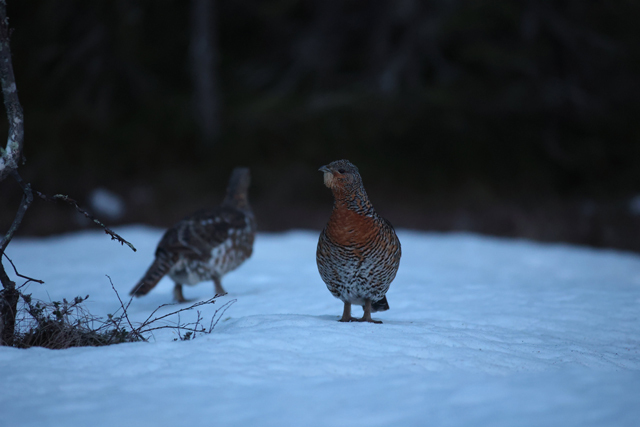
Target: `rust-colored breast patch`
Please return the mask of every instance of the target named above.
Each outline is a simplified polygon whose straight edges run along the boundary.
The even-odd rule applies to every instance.
[[[335,244],[346,246],[359,246],[363,245],[371,239],[376,233],[378,229],[374,221],[371,217],[361,215],[351,210],[344,208],[338,208],[333,211],[327,226],[326,234]]]

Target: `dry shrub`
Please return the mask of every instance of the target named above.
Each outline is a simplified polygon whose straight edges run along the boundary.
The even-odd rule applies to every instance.
[[[198,334],[210,334],[226,311],[236,300],[230,300],[214,312],[208,327],[203,326],[201,312],[197,310],[197,321],[190,323],[180,323],[179,313],[189,311],[204,305],[213,305],[219,295],[163,315],[156,316],[157,310],[174,304],[165,304],[160,306],[150,314],[146,320],[139,324],[134,324],[130,321],[127,310],[132,300],[125,305],[111,283],[120,303],[120,308],[113,314],[108,314],[106,319],[91,314],[83,304],[90,296],[77,297],[72,301],[67,300],[48,302],[32,299],[31,295],[21,294],[22,299],[16,322],[16,329],[13,346],[20,348],[27,348],[35,346],[53,349],[64,349],[72,347],[93,346],[102,346],[130,342],[148,341],[154,331],[162,329],[173,329],[179,336],[175,339],[186,340],[194,339]],[[178,315],[178,322],[170,321]]]

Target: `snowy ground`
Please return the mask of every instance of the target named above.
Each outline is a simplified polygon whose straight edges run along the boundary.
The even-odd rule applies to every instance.
[[[337,323],[343,305],[326,290],[314,263],[318,231],[258,235],[253,258],[222,282],[230,293],[202,312],[207,320],[224,301],[236,299],[212,334],[177,342],[171,330],[156,334],[154,342],[62,350],[0,348],[0,426],[8,426],[469,426],[640,426],[640,255],[457,234],[439,234],[399,231],[403,252],[400,271],[387,296],[392,309],[373,315],[385,324]],[[88,309],[97,316],[115,312],[119,305],[106,274],[124,297],[147,267],[162,231],[145,227],[128,227],[117,230],[140,250],[136,254],[97,231],[40,239],[14,239],[7,251],[23,274],[46,280],[44,285],[30,284],[28,290],[36,298],[55,300],[89,294]],[[171,300],[172,283],[166,278],[146,297],[134,300],[129,310],[132,320],[141,321],[156,307]],[[212,283],[184,289],[186,298],[206,299],[214,293]],[[192,321],[193,313],[182,315],[181,322]]]

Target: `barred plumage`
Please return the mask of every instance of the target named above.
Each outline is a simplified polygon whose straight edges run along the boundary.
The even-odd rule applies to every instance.
[[[250,174],[248,168],[235,168],[231,175],[224,201],[219,207],[211,210],[198,212],[185,218],[166,231],[157,247],[154,261],[141,280],[131,291],[130,295],[143,296],[153,289],[164,275],[168,274],[175,283],[174,298],[180,302],[185,301],[182,290],[182,285],[193,285],[208,280],[214,280],[216,294],[226,294],[221,283],[222,276],[241,265],[252,253],[256,227],[254,216],[248,201],[248,189],[250,182]]]
[[[376,213],[366,193],[357,167],[346,160],[338,160],[318,169],[324,173],[324,183],[333,192],[334,202],[332,214],[319,239],[316,257],[319,273],[332,295],[344,302],[344,309],[341,321],[364,321],[382,323],[371,319],[372,312],[389,310],[386,293],[398,270],[401,254],[401,245],[391,224]],[[363,305],[364,315],[359,319],[351,317],[351,304]]]

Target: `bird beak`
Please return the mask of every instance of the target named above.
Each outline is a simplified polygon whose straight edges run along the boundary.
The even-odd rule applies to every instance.
[[[323,165],[325,166],[320,167],[318,170],[324,173],[331,173],[331,171],[327,165]]]

